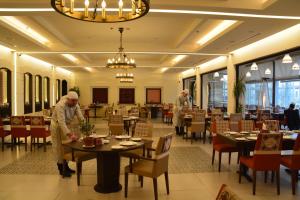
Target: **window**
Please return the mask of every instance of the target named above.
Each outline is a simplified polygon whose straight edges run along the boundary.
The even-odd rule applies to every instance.
[[[108,104],[108,88],[94,88],[92,89],[93,99],[93,103],[98,104]]]
[[[36,75],[35,78],[35,112],[41,111],[42,109],[42,77],[40,75]]]
[[[24,112],[25,114],[30,113],[32,113],[33,102],[32,96],[33,98],[32,85],[32,74],[30,73],[25,73],[24,76]]]
[[[61,86],[60,81],[58,78],[56,81],[56,102],[58,102],[60,100],[61,96]]]
[[[0,117],[6,117],[11,115],[11,72],[9,69],[5,68],[0,68],[0,104],[1,110]]]
[[[48,77],[44,77],[43,82],[43,90],[44,94],[43,92],[44,98],[44,109],[49,109],[50,107],[50,78]]]
[[[67,95],[68,91],[68,84],[66,80],[62,80],[62,96],[63,96]]]
[[[201,75],[202,87],[201,93],[202,100],[201,98],[202,107],[203,109],[214,108],[222,108],[225,112],[227,109],[228,95],[227,70],[219,70],[221,71],[217,71],[204,74]]]
[[[133,88],[120,88],[119,91],[119,104],[135,104],[135,89]]]
[[[161,88],[146,88],[146,104],[161,104]]]
[[[183,89],[187,89],[189,91],[189,95],[190,101],[192,104],[193,106],[196,102],[196,76],[192,76],[194,77],[191,77],[183,79]]]

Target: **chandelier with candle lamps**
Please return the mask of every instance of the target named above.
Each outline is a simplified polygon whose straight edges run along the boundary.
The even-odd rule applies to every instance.
[[[129,58],[125,52],[124,51],[123,44],[122,44],[123,42],[122,37],[123,39],[123,34],[124,28],[120,27],[122,28],[119,28],[120,36],[120,45],[118,53],[112,58],[108,59],[107,62],[106,67],[112,69],[129,69],[136,68],[136,64],[134,59],[133,58]]]
[[[123,22],[137,19],[144,16],[149,12],[150,6],[150,0],[51,0],[51,4],[54,9],[59,13],[65,16],[84,21],[103,23]]]

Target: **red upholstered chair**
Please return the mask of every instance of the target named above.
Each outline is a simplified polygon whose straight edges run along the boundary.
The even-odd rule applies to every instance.
[[[223,115],[224,117],[223,113],[212,113],[211,116],[210,125],[209,123],[210,129],[210,134],[209,139],[210,137],[210,143],[211,143],[213,135],[213,133],[216,133],[215,130],[216,129],[215,125],[216,123],[214,122],[218,121],[223,120]]]
[[[246,166],[253,170],[253,195],[255,195],[256,189],[256,171],[262,171],[266,172],[269,171],[276,172],[277,190],[277,194],[280,195],[280,170],[281,152],[282,138],[282,134],[276,133],[262,133],[258,135],[253,156],[244,156],[240,157],[239,183],[241,183],[242,165]]]
[[[27,137],[31,136],[30,135],[30,131],[26,129],[26,125],[24,116],[12,116],[11,119],[11,123],[10,121],[11,127],[11,138],[12,146],[11,144],[11,149],[12,151],[14,147],[13,143],[15,138],[24,138],[25,140],[25,151],[27,151]]]
[[[230,165],[231,159],[231,153],[234,152],[238,152],[238,150],[235,146],[225,143],[221,141],[216,133],[222,134],[223,133],[229,130],[229,122],[227,121],[223,121],[223,120],[221,121],[215,121],[213,136],[213,148],[212,161],[212,165],[214,164],[215,152],[216,151],[220,152],[219,153],[219,161],[218,170],[220,173],[221,169],[221,165],[222,153],[229,153],[229,159],[228,161]],[[238,156],[239,158],[239,155]]]
[[[44,152],[46,152],[46,138],[50,136],[51,135],[50,132],[49,127],[46,126],[44,121],[44,117],[42,116],[31,116],[30,121],[30,130],[31,138],[30,149],[32,152],[32,145],[34,140],[37,139],[38,142],[39,140],[39,138],[43,138]]]
[[[290,169],[292,173],[291,172],[292,182],[292,193],[295,194],[296,184],[296,183],[298,179],[298,170],[300,170],[300,134],[298,134],[293,150],[293,154],[291,155],[285,155],[281,157],[281,165],[282,165]]]
[[[6,141],[4,141],[6,136],[10,135],[10,132],[5,130],[4,130],[2,118],[0,118],[0,136],[2,139],[2,151],[4,151],[4,142]]]

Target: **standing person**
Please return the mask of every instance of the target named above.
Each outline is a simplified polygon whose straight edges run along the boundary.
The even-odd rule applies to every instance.
[[[291,103],[288,109],[284,111],[284,114],[287,127],[288,125],[289,130],[298,130],[300,127],[300,123],[299,110],[297,109],[295,109],[295,104],[293,103]]]
[[[51,130],[53,145],[55,149],[56,156],[57,160],[57,164],[60,175],[64,177],[71,177],[71,174],[76,172],[74,170],[70,169],[67,162],[63,158],[64,153],[72,151],[63,146],[63,144],[78,140],[78,136],[75,133],[74,129],[71,128],[71,123],[76,116],[80,122],[84,120],[83,114],[82,116],[81,110],[78,104],[78,94],[73,91],[69,91],[67,95],[62,97],[56,105],[52,116],[51,125]]]
[[[189,103],[188,93],[189,93],[187,89],[181,92],[180,96],[178,96],[175,103],[174,114],[174,121],[176,133],[178,135],[182,135],[184,131],[184,120],[182,115],[182,111],[184,107],[190,107],[190,101]]]

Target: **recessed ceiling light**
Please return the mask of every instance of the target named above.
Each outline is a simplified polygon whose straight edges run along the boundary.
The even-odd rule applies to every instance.
[[[93,72],[94,71],[93,68],[89,67],[85,67],[83,68],[89,72]]]
[[[293,61],[293,60],[289,54],[285,54],[285,55],[282,60],[282,63],[286,64],[294,62]]]
[[[257,66],[256,62],[253,62],[250,68],[251,71],[257,71],[258,69],[258,64]]]
[[[197,44],[202,45],[203,45],[215,38],[220,34],[229,28],[237,22],[238,21],[232,20],[224,20],[216,26],[209,32],[201,38],[201,39],[197,41]]]
[[[25,24],[16,18],[11,16],[0,16],[0,20],[15,29],[16,29],[21,32],[38,42],[44,45],[47,45],[49,42],[49,40],[45,37],[40,34]]]
[[[175,64],[181,61],[188,56],[186,55],[177,55],[173,60],[172,58],[172,62],[171,60],[172,64]]]
[[[61,54],[62,56],[75,63],[79,62],[78,61],[78,59],[74,56],[71,54]]]
[[[169,69],[170,68],[165,67],[163,68],[161,68],[161,73],[163,73]]]

